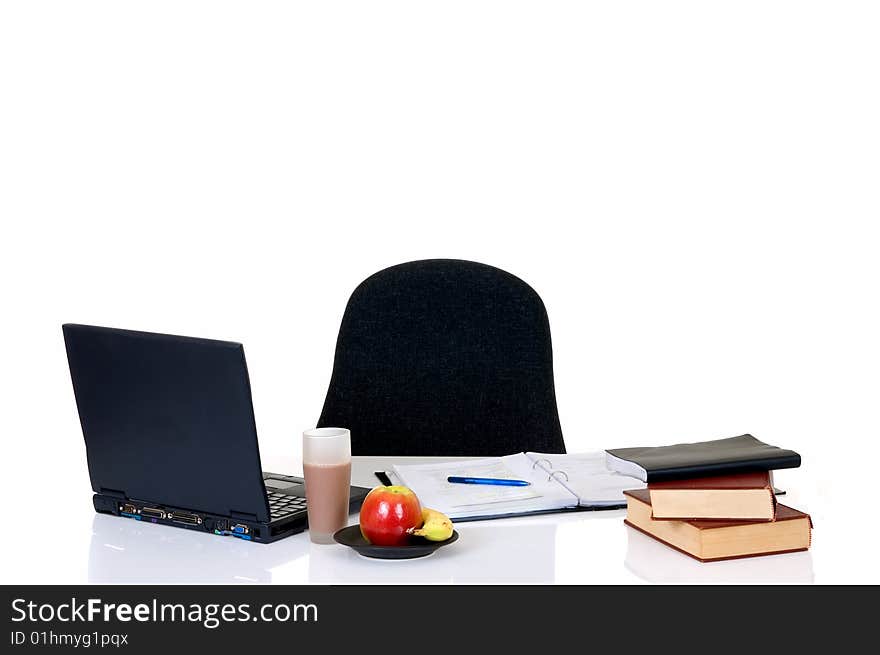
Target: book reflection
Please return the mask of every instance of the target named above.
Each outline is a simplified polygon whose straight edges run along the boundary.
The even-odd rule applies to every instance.
[[[625,560],[626,569],[644,581],[662,584],[684,583],[689,584],[764,584],[771,583],[794,584],[809,584],[814,582],[812,555],[810,551],[727,560],[703,563],[679,552],[631,528],[627,528],[627,550]]]

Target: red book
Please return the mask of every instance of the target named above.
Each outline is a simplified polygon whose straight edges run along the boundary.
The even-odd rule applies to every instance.
[[[627,511],[626,524],[677,550],[704,562],[806,550],[810,547],[812,522],[809,515],[779,503],[774,521],[765,522],[745,521],[692,520],[682,521],[653,519],[649,489],[623,492],[627,499]]]

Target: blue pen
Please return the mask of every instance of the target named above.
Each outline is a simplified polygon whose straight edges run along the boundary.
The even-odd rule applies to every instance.
[[[447,482],[452,483],[485,485],[508,486],[529,486],[531,483],[527,481],[515,479],[502,479],[492,478],[470,477],[460,477],[452,476],[447,478]]]

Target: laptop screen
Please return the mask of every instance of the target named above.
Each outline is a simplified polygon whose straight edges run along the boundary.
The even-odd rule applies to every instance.
[[[256,521],[268,522],[269,514],[260,461],[247,369],[242,344],[80,325],[64,325],[63,330],[72,380],[86,446],[93,491],[170,506],[225,515],[252,515]]]

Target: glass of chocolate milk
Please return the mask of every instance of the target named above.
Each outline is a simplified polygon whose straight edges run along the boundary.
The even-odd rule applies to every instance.
[[[303,436],[303,462],[310,538],[313,543],[326,544],[334,543],[333,534],[347,525],[351,474],[351,456],[350,433],[349,429],[328,427],[304,431]]]

